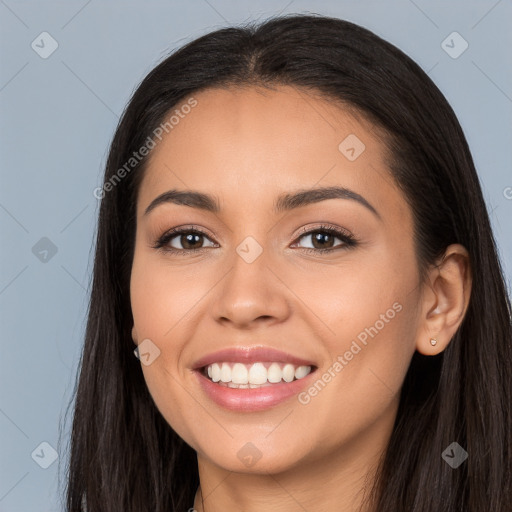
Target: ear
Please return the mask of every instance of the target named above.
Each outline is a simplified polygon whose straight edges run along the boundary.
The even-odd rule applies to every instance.
[[[424,355],[437,355],[446,348],[462,322],[468,306],[471,292],[472,279],[469,255],[465,247],[459,244],[453,244],[448,246],[444,254],[429,271],[422,296],[420,325],[416,343],[416,350]],[[430,343],[432,338],[436,340],[435,344]]]
[[[135,344],[138,345],[137,336],[136,329],[135,331],[135,326],[133,326],[132,331],[132,338]]]

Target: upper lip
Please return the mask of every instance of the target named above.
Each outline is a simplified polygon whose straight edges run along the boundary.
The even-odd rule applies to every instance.
[[[197,360],[193,365],[193,369],[197,370],[214,363],[227,362],[240,362],[244,363],[267,362],[265,361],[288,363],[298,366],[316,366],[313,362],[270,347],[262,346],[253,346],[249,347],[233,347],[220,350],[206,355]]]

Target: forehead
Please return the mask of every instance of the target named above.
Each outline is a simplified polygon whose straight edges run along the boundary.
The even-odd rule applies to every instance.
[[[138,211],[139,216],[155,196],[169,189],[192,189],[215,194],[228,209],[233,200],[238,208],[270,205],[270,199],[279,192],[318,186],[342,185],[353,190],[364,191],[367,198],[372,204],[385,206],[387,202],[405,208],[396,201],[402,199],[385,165],[386,149],[376,128],[360,116],[355,116],[334,102],[296,87],[281,86],[271,89],[253,87],[205,90],[193,95],[197,104],[185,114],[175,116],[173,126],[152,151],[139,192]],[[392,196],[386,201],[383,192]],[[178,104],[172,112],[181,108]]]

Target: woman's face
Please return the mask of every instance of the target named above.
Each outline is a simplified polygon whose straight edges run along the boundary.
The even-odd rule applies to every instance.
[[[421,291],[413,244],[413,223],[410,209],[384,163],[385,149],[372,126],[329,102],[295,88],[282,86],[273,91],[253,88],[206,90],[194,95],[197,105],[182,115],[154,149],[138,194],[136,242],[131,279],[131,299],[134,321],[134,337],[142,354],[144,377],[154,402],[167,422],[197,453],[201,461],[237,472],[275,473],[307,463],[311,465],[335,454],[347,460],[356,460],[387,442],[397,410],[400,389],[421,330],[418,311]],[[155,199],[168,191],[190,191],[211,196],[211,202],[173,199],[171,194],[146,211]],[[203,232],[172,235],[155,248],[164,233],[175,227]],[[211,369],[214,382],[196,367],[216,363]],[[313,192],[331,186],[331,196]],[[236,389],[221,380],[243,383]]]

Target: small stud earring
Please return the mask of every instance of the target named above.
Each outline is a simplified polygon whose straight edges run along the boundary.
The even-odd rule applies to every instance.
[[[437,340],[435,338],[431,338],[430,341],[431,345],[434,346],[437,344]]]

